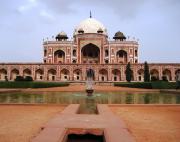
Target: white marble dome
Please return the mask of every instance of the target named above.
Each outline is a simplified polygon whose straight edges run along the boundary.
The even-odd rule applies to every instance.
[[[103,33],[101,34],[107,35],[107,31],[103,24],[95,19],[93,18],[90,18],[86,19],[81,22],[80,23],[75,29],[74,31],[74,35],[79,34],[78,30],[79,31],[80,30],[82,31],[83,29],[84,33],[98,33],[98,30],[101,29],[102,29]]]

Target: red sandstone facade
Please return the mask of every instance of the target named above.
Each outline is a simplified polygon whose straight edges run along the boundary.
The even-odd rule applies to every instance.
[[[87,72],[90,68],[94,73],[94,80],[100,82],[113,82],[126,81],[125,74],[126,64],[130,61],[133,72],[133,81],[143,81],[144,74],[144,64],[138,62],[138,51],[139,45],[137,41],[133,40],[126,39],[123,33],[119,32],[115,33],[114,40],[109,40],[108,36],[107,31],[102,24],[93,18],[88,18],[82,22],[76,27],[74,32],[73,39],[69,40],[68,39],[67,35],[63,32],[57,35],[55,39],[51,41],[43,41],[44,53],[44,63],[0,63],[0,80],[8,79],[8,80],[12,81],[18,76],[32,76],[33,80],[38,81],[61,81],[82,82],[86,81],[87,77]],[[180,73],[180,64],[169,64],[165,63],[163,64],[149,64],[150,72],[151,76],[153,76],[161,80],[163,76],[166,76],[169,81],[175,81],[176,75]]]

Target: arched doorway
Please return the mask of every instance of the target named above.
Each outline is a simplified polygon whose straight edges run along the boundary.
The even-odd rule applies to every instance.
[[[3,69],[1,69],[0,72],[0,80],[3,81],[7,79],[7,70]]]
[[[99,72],[99,81],[107,81],[108,79],[108,71],[104,69],[101,69]]]
[[[95,45],[90,43],[90,44],[87,45],[82,48],[81,53],[81,63],[85,63],[90,64],[88,63],[93,63],[95,64],[100,63],[100,52],[99,48]]]
[[[31,70],[29,69],[25,69],[23,72],[23,77],[30,76],[31,76]]]
[[[116,69],[112,70],[112,81],[120,81],[121,79],[121,75],[120,70]]]
[[[49,78],[46,78],[50,81],[55,81],[56,79],[56,70],[52,69],[51,69],[49,70],[48,71],[48,76],[47,77]]]
[[[77,69],[73,71],[73,80],[76,81],[82,80],[82,73],[80,69]]]
[[[70,73],[69,70],[65,69],[62,69],[60,73],[61,79],[63,81],[68,81],[70,77]]]
[[[58,51],[54,52],[54,63],[65,63],[65,52],[61,50],[56,50]]]
[[[137,74],[138,72],[137,80],[141,82],[144,81],[144,71],[145,70],[142,69],[138,70]]]
[[[180,81],[180,69],[177,69],[175,72],[175,79],[176,81]]]
[[[171,73],[171,71],[167,69],[163,70],[163,76],[166,77],[167,80],[170,81],[172,80]]]
[[[36,69],[35,75],[35,79],[39,81],[39,80],[43,80],[43,70],[39,69],[37,71]]]
[[[123,64],[127,63],[128,59],[127,61],[127,52],[123,50],[119,50],[116,55],[117,61],[117,63],[122,63]]]
[[[18,75],[19,75],[19,71],[17,69],[13,69],[11,72],[10,80],[11,78],[11,80],[15,80]]]
[[[151,79],[152,81],[157,80],[159,80],[159,73],[157,69],[152,69],[150,72]]]

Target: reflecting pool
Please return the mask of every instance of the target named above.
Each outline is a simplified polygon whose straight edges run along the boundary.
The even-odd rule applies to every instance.
[[[93,96],[87,96],[85,92],[17,92],[13,93],[1,93],[0,96],[0,103],[11,103],[20,104],[24,103],[31,104],[83,104],[101,104],[180,104],[180,94],[152,93],[133,92],[129,93],[125,92],[95,92],[94,91]]]
[[[76,113],[83,114],[98,114],[97,109],[97,105],[95,104],[180,104],[180,94],[176,94],[156,93],[145,93],[133,92],[129,93],[125,92],[96,92],[91,96],[87,96],[85,92],[15,92],[13,93],[1,93],[0,96],[0,104],[80,104],[80,107],[78,112]]]

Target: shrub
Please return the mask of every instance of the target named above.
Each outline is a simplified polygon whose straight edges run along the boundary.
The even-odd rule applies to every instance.
[[[155,81],[157,82],[152,82],[152,88],[155,89],[175,89],[176,87],[176,83],[174,82],[160,81]]]
[[[151,76],[151,81],[159,81],[159,79],[155,76]]]
[[[162,76],[162,81],[168,81],[167,76]]]
[[[15,82],[16,81],[24,81],[24,78],[21,76],[16,76]]]
[[[118,83],[114,83],[114,86],[127,87],[133,88],[137,88],[152,89],[176,89],[177,85],[176,82],[159,81],[154,81],[156,82],[134,82],[130,83],[126,82],[124,83],[120,82]]]
[[[24,81],[33,81],[33,78],[30,76],[26,76],[24,79]]]
[[[114,86],[126,87],[135,88],[139,88],[152,89],[151,83],[149,82],[135,82],[127,83],[129,82],[125,83],[114,83]]]
[[[29,82],[25,81],[27,82],[23,81],[18,81],[16,82],[0,82],[0,88],[44,88],[55,87],[68,86],[69,84],[70,83],[58,82],[31,82],[27,81]]]

